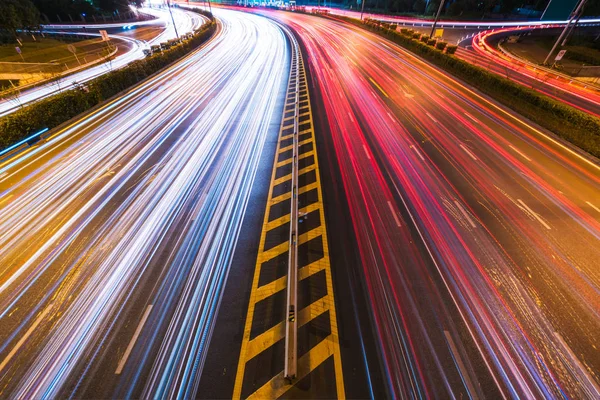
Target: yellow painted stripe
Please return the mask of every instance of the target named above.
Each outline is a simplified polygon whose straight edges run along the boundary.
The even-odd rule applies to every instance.
[[[325,361],[329,356],[334,355],[335,359],[335,347],[329,339],[334,334],[330,334],[325,340],[323,340],[309,352],[300,357],[298,361],[298,368],[297,379],[300,380],[309,374],[313,370]],[[284,378],[282,371],[250,396],[249,399],[273,399],[278,398],[285,394],[291,387]],[[341,394],[338,392],[338,398],[345,398],[343,390]],[[337,380],[337,370],[336,372],[336,382]]]
[[[331,356],[333,356],[337,398],[345,398],[335,305],[327,240],[318,162],[315,148],[314,135],[303,143],[313,142],[313,150],[302,154],[299,159],[314,156],[315,163],[298,171],[300,175],[316,169],[316,181],[299,190],[302,193],[317,188],[319,201],[300,209],[304,213],[318,211],[322,225],[297,237],[300,245],[321,236],[323,243],[324,257],[299,270],[299,280],[303,280],[318,272],[325,271],[327,295],[298,312],[298,323],[300,327],[329,310],[331,334],[301,357],[298,361],[298,381],[309,374]],[[270,222],[268,221],[271,204],[290,198],[290,193],[279,195],[274,202],[273,193],[274,186],[287,181],[291,178],[291,174],[275,179],[276,169],[291,162],[291,158],[277,163],[277,155],[289,148],[280,146],[284,130],[293,127],[287,122],[290,118],[282,120],[268,197],[253,280],[234,389],[233,398],[241,398],[246,362],[285,337],[285,320],[250,341],[250,336],[256,303],[286,289],[287,277],[283,277],[260,287],[258,285],[262,264],[276,256],[288,251],[289,244],[285,242],[267,251],[263,251],[267,231],[290,221],[289,214]],[[294,386],[283,380],[283,371],[249,396],[252,398],[276,398],[284,394]],[[299,134],[313,132],[309,93],[305,89],[309,119],[300,124],[310,124],[310,128],[299,132]]]

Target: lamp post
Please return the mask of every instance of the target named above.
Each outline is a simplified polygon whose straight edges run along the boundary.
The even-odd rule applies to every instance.
[[[432,38],[435,31],[436,26],[439,19],[440,13],[441,15],[441,10],[442,10],[445,3],[445,0],[441,0],[440,5],[437,12],[432,28],[429,38],[431,39]]]
[[[366,0],[361,0],[361,10],[360,19],[362,22],[363,18],[364,7]]]
[[[167,0],[167,7],[168,7],[171,18],[173,24],[177,39],[179,39],[179,37],[178,33],[174,19],[171,8],[170,2],[171,1]]]
[[[543,65],[547,65],[549,60],[556,49],[566,35],[570,28],[571,24],[574,20],[579,21],[578,14],[583,11],[583,8],[587,0],[581,0],[573,13],[570,17],[564,29],[545,59]]]

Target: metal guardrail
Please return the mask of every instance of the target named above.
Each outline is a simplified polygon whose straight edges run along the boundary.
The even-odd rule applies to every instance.
[[[291,33],[287,31],[290,41],[292,49],[292,64],[290,68],[290,83],[294,88],[295,101],[294,103],[293,146],[291,192],[291,205],[289,243],[288,271],[287,288],[287,316],[286,323],[284,377],[290,381],[296,378],[297,372],[297,297],[298,275],[298,158],[298,140],[299,118],[299,88],[300,84],[299,69],[299,63],[302,62],[298,44]],[[291,84],[292,79],[295,81]]]

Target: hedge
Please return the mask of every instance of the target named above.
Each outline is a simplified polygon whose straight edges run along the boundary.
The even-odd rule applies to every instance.
[[[378,34],[411,51],[427,61],[450,73],[534,122],[596,157],[600,157],[600,119],[504,77],[490,72],[452,55],[456,50],[456,45],[448,45],[445,53],[420,41],[400,32],[381,30],[374,26],[371,20],[367,20],[363,23],[356,19],[336,16],[335,19],[342,20],[364,28]]]
[[[169,65],[187,54],[208,40],[216,30],[216,25],[211,14],[200,10],[195,10],[210,17],[210,22],[197,29],[193,37],[169,49],[140,60],[135,61],[123,68],[105,74],[73,89],[59,93],[31,104],[0,118],[0,150],[20,141],[45,128],[52,129],[138,83]]]

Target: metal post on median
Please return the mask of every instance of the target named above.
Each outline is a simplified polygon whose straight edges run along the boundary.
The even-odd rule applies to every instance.
[[[442,10],[445,3],[445,0],[441,0],[440,5],[436,14],[436,15],[429,38],[431,39],[432,38],[435,31],[436,26],[440,16]]]
[[[293,135],[291,205],[289,245],[288,270],[287,295],[287,309],[285,347],[284,377],[290,382],[296,378],[297,372],[297,300],[298,266],[298,163],[299,95],[299,52],[297,48],[294,57],[295,65],[292,70],[295,76],[295,95]]]

